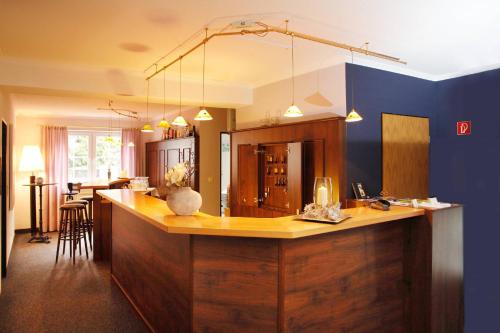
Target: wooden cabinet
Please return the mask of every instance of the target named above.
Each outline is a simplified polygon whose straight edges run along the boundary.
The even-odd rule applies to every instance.
[[[312,202],[314,182],[315,177],[332,176],[335,200],[343,200],[345,196],[344,163],[344,120],[335,118],[330,119],[282,125],[273,127],[233,131],[231,141],[231,216],[270,217],[276,217],[295,214],[303,209],[305,204]]]
[[[189,137],[185,138],[173,139],[146,143],[146,174],[149,178],[149,184],[153,187],[163,187],[165,183],[164,175],[167,171],[178,163],[187,162],[194,165],[196,170],[191,181],[193,189],[198,190],[198,143],[198,137]]]
[[[303,158],[302,149],[302,142],[294,142],[292,143],[284,143],[259,145],[258,151],[260,155],[260,172],[259,183],[260,187],[258,201],[261,207],[265,209],[275,210],[284,214],[295,214],[302,204],[302,162]]]

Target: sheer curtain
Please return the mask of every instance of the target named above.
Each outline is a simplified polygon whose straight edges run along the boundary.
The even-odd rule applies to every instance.
[[[122,170],[126,170],[128,177],[132,178],[138,176],[144,176],[144,173],[142,159],[141,157],[143,148],[142,139],[140,129],[132,128],[128,128],[126,129],[122,129],[122,137],[121,160],[121,166]],[[128,145],[133,142],[133,147]]]
[[[43,204],[43,220],[45,224],[46,231],[54,231],[58,229],[58,216],[59,208],[64,199],[62,194],[67,185],[68,151],[68,132],[66,127],[42,126],[42,143],[41,148],[45,163],[45,183],[58,183],[55,185],[47,186]]]

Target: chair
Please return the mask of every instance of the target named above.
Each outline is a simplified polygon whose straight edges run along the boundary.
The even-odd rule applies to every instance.
[[[73,260],[73,264],[75,264],[76,256],[76,248],[79,247],[80,257],[82,253],[81,248],[81,240],[83,239],[85,247],[86,257],[89,258],[88,254],[86,232],[87,227],[85,226],[86,212],[85,205],[81,203],[65,203],[60,208],[60,218],[58,240],[56,254],[56,263],[58,262],[61,240],[63,243],[63,255],[65,254],[66,242],[70,242],[70,256]]]
[[[62,194],[65,196],[65,201],[74,200],[74,196],[80,193],[82,184],[81,182],[79,183],[74,183],[68,182],[67,187],[68,185],[68,192]]]
[[[85,230],[87,233],[89,241],[90,249],[93,250],[92,245],[92,233],[93,225],[91,216],[92,212],[92,203],[82,197],[80,197],[80,199],[73,200],[65,202],[68,204],[81,204],[85,206],[85,213],[83,217],[83,222]]]

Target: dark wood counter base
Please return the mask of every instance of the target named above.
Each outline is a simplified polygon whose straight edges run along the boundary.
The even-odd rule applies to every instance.
[[[462,281],[463,272],[461,207],[431,212],[424,216],[314,236],[295,239],[276,239],[170,234],[159,229],[121,208],[113,205],[112,214],[112,276],[152,331],[159,332],[417,332],[463,332],[463,304]]]

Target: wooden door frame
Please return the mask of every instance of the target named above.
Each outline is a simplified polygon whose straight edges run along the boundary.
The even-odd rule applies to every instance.
[[[222,216],[222,210],[221,212],[222,204],[222,192],[221,194],[222,188],[221,184],[222,182],[222,135],[228,135],[229,137],[230,144],[229,149],[230,168],[229,169],[229,179],[231,179],[231,133],[227,131],[221,131],[219,135],[219,158],[220,168],[219,173],[220,171],[219,180],[219,215]],[[228,198],[229,200],[229,195]]]
[[[401,114],[389,112],[382,112],[380,116],[380,132],[381,136],[380,145],[380,157],[381,155],[380,164],[381,175],[380,180],[381,178],[380,187],[381,185],[380,192],[384,191],[383,190],[383,186],[384,182],[383,176],[384,172],[383,167],[383,117],[384,114],[389,115],[404,116],[408,117],[421,118],[428,119],[429,123],[429,140],[428,159],[429,163],[430,161],[430,139],[431,135],[430,126],[430,117],[428,116],[421,116],[415,115]],[[430,165],[428,165],[428,170],[429,168],[428,176],[430,180]]]

